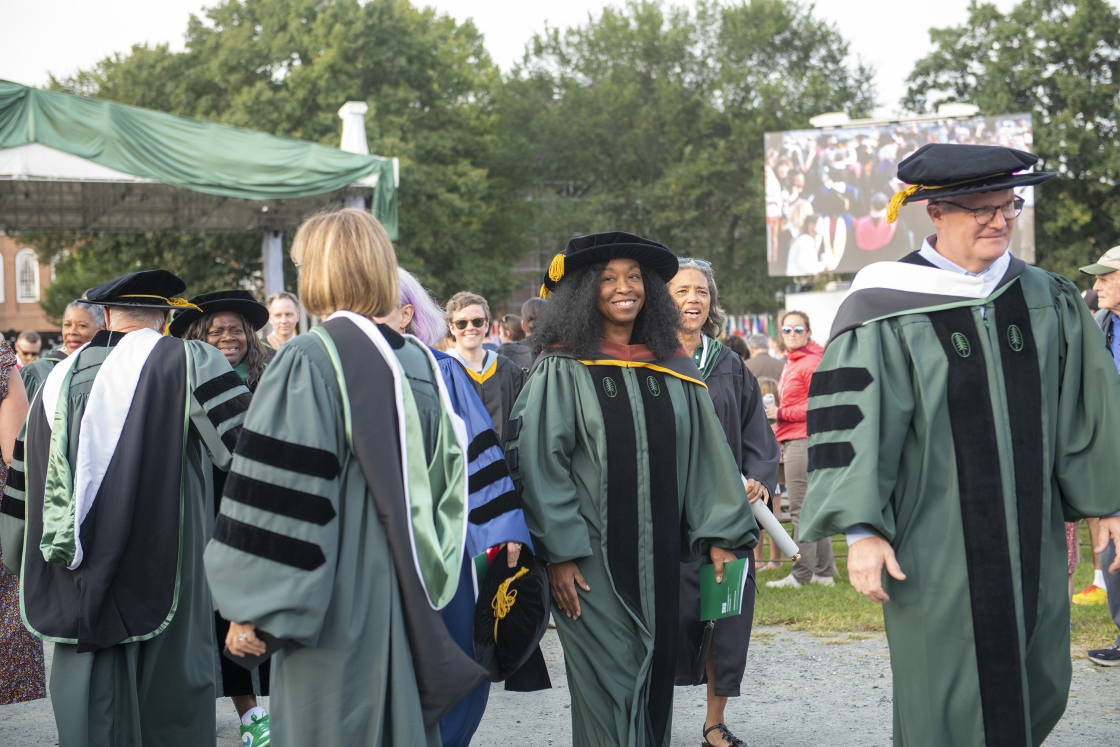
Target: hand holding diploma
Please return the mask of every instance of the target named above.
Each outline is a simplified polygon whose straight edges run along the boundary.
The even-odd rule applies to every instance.
[[[756,520],[764,531],[770,534],[783,554],[795,560],[800,558],[799,548],[763,501],[752,495],[752,483],[760,488],[762,493],[766,493],[765,487],[753,479],[749,480],[744,477],[743,482],[750,501],[751,508]]]

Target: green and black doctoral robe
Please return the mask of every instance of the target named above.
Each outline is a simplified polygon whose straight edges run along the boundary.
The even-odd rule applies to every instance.
[[[429,461],[424,437],[416,390],[443,397],[441,375],[425,347],[409,338],[400,354],[404,366],[371,320],[340,311],[319,327],[286,343],[263,375],[237,447],[213,538],[206,551],[206,566],[217,609],[227,619],[250,623],[288,643],[271,659],[271,739],[276,747],[333,744],[352,746],[439,747],[438,720],[486,676],[455,643],[438,613],[457,589],[466,528],[466,449],[451,407],[440,408]]]
[[[810,477],[802,515],[802,535],[811,542],[862,524],[890,541],[907,580],[885,577],[884,615],[894,677],[894,741],[900,747],[953,745],[959,747],[1021,747],[1041,744],[1065,710],[1071,676],[1064,520],[1110,515],[1120,509],[1115,470],[1120,460],[1120,378],[1086,306],[1072,282],[1013,258],[995,290],[984,295],[982,280],[935,268],[915,252],[899,262],[871,265],[857,276],[834,326],[834,336],[811,383],[808,417]]]
[[[67,357],[62,348],[55,348],[48,352],[32,363],[20,369],[19,373],[25,388],[29,402],[33,400],[39,389],[55,365]]]
[[[575,561],[592,590],[579,593],[582,615],[574,621],[554,607],[554,616],[564,650],[572,702],[573,744],[579,747],[669,745],[677,645],[680,562],[697,558],[710,546],[746,550],[756,545],[758,530],[745,496],[739,469],[696,366],[683,351],[666,361],[657,361],[644,345],[623,346],[603,340],[599,358],[582,362],[557,349],[542,357],[516,404],[506,434],[506,457],[520,490],[525,516],[538,556],[551,563]]]
[[[206,504],[204,452],[218,465],[227,465],[251,396],[219,351],[204,343],[164,337],[149,329],[124,334],[104,331],[53,369],[30,408],[26,428],[3,501],[4,547],[13,547],[10,536],[20,536],[23,554],[5,553],[5,561],[18,560],[24,624],[41,639],[56,642],[50,686],[61,747],[167,745],[190,747],[215,743],[212,605],[201,562],[211,515]]]

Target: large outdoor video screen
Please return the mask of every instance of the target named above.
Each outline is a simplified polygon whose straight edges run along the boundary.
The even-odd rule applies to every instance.
[[[1015,114],[1006,116],[895,122],[865,126],[766,133],[765,138],[765,186],[768,275],[802,277],[826,273],[852,273],[873,262],[898,259],[921,247],[924,238],[934,232],[923,202],[903,206],[898,222],[886,223],[885,216],[890,197],[906,187],[897,180],[897,164],[926,143],[996,144],[1031,152],[1033,143],[1031,114]],[[1032,264],[1035,260],[1033,187],[1016,189],[1025,202],[1023,213],[1015,220],[1011,249],[1014,255]]]

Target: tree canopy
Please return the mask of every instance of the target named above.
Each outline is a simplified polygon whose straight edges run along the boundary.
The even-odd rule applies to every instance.
[[[1039,265],[1088,285],[1092,279],[1079,274],[1077,268],[1095,261],[1116,239],[1120,221],[1120,187],[1120,133],[1117,118],[1120,102],[1120,15],[1104,0],[1025,0],[1005,15],[993,5],[971,2],[966,25],[930,30],[935,51],[917,63],[908,80],[910,86],[904,104],[915,112],[934,110],[940,103],[956,101],[975,103],[987,115],[1029,111],[1033,114],[1034,150],[1041,158],[1039,169],[1056,171],[1061,175],[1038,189],[1036,236]]]
[[[523,61],[504,77],[490,59],[475,26],[399,0],[226,0],[189,21],[184,52],[142,44],[63,80],[51,80],[54,88],[332,145],[340,142],[338,107],[350,99],[368,103],[367,130],[370,152],[401,158],[399,258],[440,298],[467,288],[501,304],[515,284],[510,269],[516,259],[535,248],[549,258],[573,235],[603,230],[630,230],[662,241],[679,253],[703,257],[715,262],[725,302],[733,311],[772,308],[784,280],[765,277],[762,184],[763,132],[807,126],[809,116],[836,109],[863,116],[873,105],[872,70],[850,60],[850,48],[837,29],[796,0],[700,0],[692,9],[636,0],[602,12],[574,29],[548,29],[529,42]],[[67,299],[100,280],[155,262],[189,276],[191,294],[233,285],[260,287],[259,236],[104,236],[39,239],[43,253],[57,259],[58,285],[45,305],[57,315]]]
[[[522,64],[513,70],[497,99],[509,131],[517,133],[522,162],[534,164],[530,189],[537,206],[537,241],[557,252],[572,235],[607,230],[626,230],[661,241],[678,253],[713,261],[725,305],[736,311],[776,307],[774,294],[787,280],[766,277],[763,195],[763,132],[809,126],[809,116],[839,109],[861,117],[873,106],[872,71],[863,65],[849,66],[849,46],[834,26],[814,17],[810,8],[789,0],[724,3],[701,0],[692,11],[655,2],[630,2],[620,9],[609,8],[583,26],[565,30],[551,29],[533,39]]]

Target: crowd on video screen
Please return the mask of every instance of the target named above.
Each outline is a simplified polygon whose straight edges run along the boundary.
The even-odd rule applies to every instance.
[[[898,259],[921,247],[923,240],[934,232],[923,201],[902,207],[897,222],[887,223],[886,214],[891,197],[906,186],[897,180],[897,165],[921,146],[931,143],[998,145],[1032,152],[1033,141],[1030,114],[905,122],[838,129],[767,133],[765,137],[765,195],[768,271],[771,276],[805,277],[824,273],[852,273],[873,262]],[[1012,254],[1034,264],[1034,199],[1032,187],[1015,189],[1026,205],[1015,222]]]

